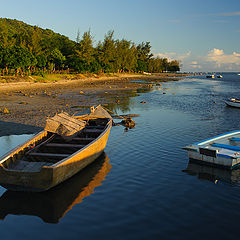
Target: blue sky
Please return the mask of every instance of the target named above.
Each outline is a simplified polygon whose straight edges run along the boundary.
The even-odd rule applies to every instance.
[[[78,29],[82,33],[90,29],[94,37],[96,43],[103,40],[106,33],[110,30],[114,30],[116,39],[126,39],[138,43],[149,41],[152,47],[152,51],[155,56],[165,57],[180,60],[182,65],[182,71],[240,71],[240,0],[147,0],[82,0],[43,0],[39,1],[31,0],[0,0],[0,17],[4,17],[23,21],[28,24],[50,29],[64,35],[75,41]]]

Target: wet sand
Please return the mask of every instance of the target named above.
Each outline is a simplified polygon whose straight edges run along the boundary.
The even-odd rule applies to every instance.
[[[110,77],[102,77],[94,78],[94,77],[64,81],[60,81],[52,83],[36,83],[32,82],[2,83],[0,85],[0,107],[1,111],[0,116],[0,136],[15,134],[35,133],[44,127],[46,118],[53,115],[58,112],[65,111],[71,114],[80,111],[85,107],[101,104],[107,106],[110,104],[121,104],[122,99],[125,97],[129,97],[134,90],[150,88],[152,81],[157,82],[162,82],[172,80],[178,80],[175,76],[179,77],[183,75],[174,74],[140,75],[121,74]],[[10,113],[4,113],[4,111]]]

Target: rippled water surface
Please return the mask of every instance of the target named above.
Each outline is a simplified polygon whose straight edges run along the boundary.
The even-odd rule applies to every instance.
[[[69,180],[49,192],[36,194],[16,193],[0,188],[0,235],[2,239],[42,239],[46,237],[50,239],[176,239],[237,239],[240,232],[239,226],[240,210],[240,170],[230,171],[202,166],[188,162],[187,154],[181,147],[232,130],[240,129],[240,109],[227,107],[223,101],[228,97],[240,97],[240,77],[235,73],[223,73],[223,79],[207,79],[203,76],[164,83],[160,86],[153,86],[152,90],[146,93],[139,93],[139,96],[131,98],[127,106],[119,104],[113,108],[120,114],[134,113],[141,115],[135,118],[136,128],[125,132],[122,126],[116,126],[112,128],[104,155],[93,164]],[[22,136],[10,136],[0,138],[0,153],[3,154],[21,141],[27,139],[29,135]]]

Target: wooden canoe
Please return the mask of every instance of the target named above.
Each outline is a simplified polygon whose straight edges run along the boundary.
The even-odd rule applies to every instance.
[[[76,119],[83,119],[88,122],[85,127],[70,141],[65,141],[64,138],[57,134],[44,130],[34,136],[24,143],[18,146],[3,156],[0,160],[0,185],[8,189],[18,191],[45,191],[55,186],[69,178],[91,163],[102,154],[106,146],[112,123],[112,117],[99,105],[87,115],[79,116],[75,116]]]

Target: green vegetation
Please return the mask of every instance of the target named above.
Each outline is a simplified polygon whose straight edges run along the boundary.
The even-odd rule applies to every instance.
[[[114,32],[110,31],[106,34],[104,40],[95,46],[93,44],[93,38],[90,31],[83,33],[82,38],[78,32],[76,41],[72,41],[67,37],[54,32],[48,29],[44,30],[36,26],[31,26],[20,21],[4,18],[0,18],[0,76],[11,75],[17,76],[34,75],[44,77],[45,73],[98,73],[103,72],[107,73],[126,72],[157,72],[170,71],[175,72],[180,70],[179,62],[175,60],[170,62],[165,58],[154,58],[151,52],[151,47],[149,42],[144,42],[138,45],[125,39],[119,40],[114,38]]]

